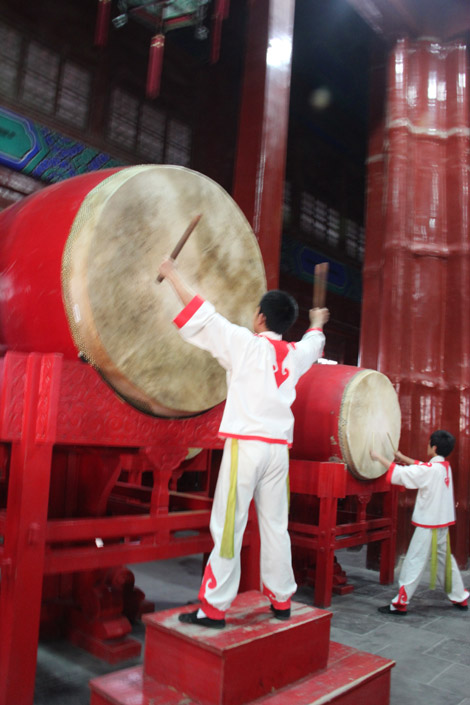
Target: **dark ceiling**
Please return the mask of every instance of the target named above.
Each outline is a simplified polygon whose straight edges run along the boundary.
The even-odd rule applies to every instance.
[[[470,0],[347,0],[369,24],[376,32],[392,39],[404,34],[414,37],[421,36],[433,36],[444,41],[459,37],[470,30]]]

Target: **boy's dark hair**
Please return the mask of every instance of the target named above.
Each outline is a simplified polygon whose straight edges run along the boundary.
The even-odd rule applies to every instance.
[[[455,437],[449,432],[445,430],[436,430],[431,434],[430,439],[430,447],[436,446],[437,454],[446,457],[450,454],[454,447],[455,443]]]
[[[279,290],[270,290],[262,296],[259,306],[260,313],[264,314],[266,321],[266,325],[268,329],[281,335],[285,333],[295,321],[298,315],[298,305],[294,298],[286,292]]]

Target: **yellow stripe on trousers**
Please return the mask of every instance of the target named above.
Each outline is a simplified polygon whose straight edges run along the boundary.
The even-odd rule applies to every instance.
[[[231,455],[230,482],[223,533],[220,551],[220,557],[230,559],[234,558],[234,532],[237,486],[238,458],[238,439],[231,439]]]
[[[234,558],[234,531],[236,504],[238,463],[238,439],[231,439],[231,457],[230,480],[223,534],[221,544],[220,553],[220,557],[230,559]],[[289,472],[286,477],[288,508],[290,505],[290,491]],[[287,448],[288,458],[289,456],[289,449]]]
[[[436,583],[438,558],[437,551],[437,529],[432,529],[431,563],[430,578],[430,589],[435,589]],[[447,536],[446,558],[445,571],[445,592],[450,593],[452,589],[452,570],[451,557],[450,536],[448,531]]]

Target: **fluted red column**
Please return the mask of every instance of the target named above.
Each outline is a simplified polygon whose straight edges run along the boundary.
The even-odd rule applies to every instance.
[[[430,40],[414,41],[400,40],[390,55],[385,116],[382,125],[376,126],[371,135],[368,165],[368,195],[361,346],[361,365],[378,369],[390,377],[399,394],[403,420],[401,448],[406,453],[424,460],[429,433],[436,428],[446,428],[457,436],[457,447],[450,459],[454,472],[457,508],[457,527],[453,535],[453,548],[460,563],[466,564],[469,552],[470,399],[470,279],[469,172],[470,128],[468,111],[470,98],[467,47],[459,42],[443,44]],[[408,537],[409,512],[402,513],[399,546],[403,548]]]
[[[233,192],[233,196],[251,224],[259,242],[266,270],[268,289],[278,286],[280,258],[283,194],[287,140],[294,11],[295,0],[249,0],[248,4],[248,17],[244,75]]]

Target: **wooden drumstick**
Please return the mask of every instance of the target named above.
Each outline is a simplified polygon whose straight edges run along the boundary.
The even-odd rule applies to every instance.
[[[174,260],[176,259],[183,247],[198,224],[203,214],[197,214],[193,218],[180,239],[171,253],[170,258]],[[155,281],[160,284],[164,278],[160,273]]]
[[[313,303],[313,308],[323,308],[325,304],[328,274],[329,270],[329,262],[322,262],[324,263],[317,264],[314,269],[314,280]]]
[[[395,455],[397,451],[397,449],[395,449],[394,445],[391,438],[390,434],[387,431],[387,436],[390,442],[392,449],[394,453]]]

